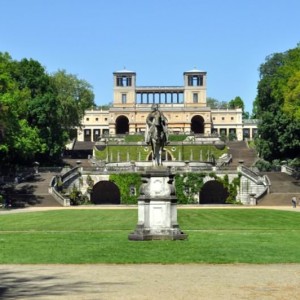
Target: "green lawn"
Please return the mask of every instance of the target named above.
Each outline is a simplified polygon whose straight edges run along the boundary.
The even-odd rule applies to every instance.
[[[189,235],[188,240],[182,241],[158,241],[138,242],[128,241],[128,234],[135,229],[137,221],[137,210],[127,209],[123,210],[60,210],[54,211],[8,214],[0,215],[0,263],[125,263],[289,263],[300,263],[300,213],[289,211],[283,211],[251,209],[199,209],[195,210],[183,209],[178,209],[178,218],[181,229]]]

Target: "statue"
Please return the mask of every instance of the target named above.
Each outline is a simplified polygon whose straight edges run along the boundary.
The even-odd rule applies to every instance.
[[[153,104],[151,108],[152,110],[147,117],[146,121],[145,142],[152,147],[153,160],[157,165],[161,165],[161,153],[164,149],[164,146],[169,143],[168,139],[167,120],[164,115],[159,109],[158,104]]]
[[[182,232],[177,221],[177,198],[174,180],[175,176],[168,167],[161,167],[161,154],[165,146],[168,142],[167,120],[164,115],[159,109],[158,104],[152,104],[152,110],[147,117],[146,121],[145,142],[152,147],[153,167],[146,170],[141,175],[142,182],[138,199],[138,222],[135,231],[128,235],[128,239],[134,241],[157,240],[183,240],[187,238],[187,234]]]

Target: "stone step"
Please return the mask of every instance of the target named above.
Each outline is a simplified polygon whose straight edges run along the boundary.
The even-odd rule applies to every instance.
[[[292,204],[291,200],[294,195],[297,199],[298,204],[300,200],[300,193],[271,193],[267,195],[264,198],[259,201],[257,205],[260,206],[292,206]]]
[[[26,179],[22,182],[16,185],[15,189],[8,194],[7,197],[13,207],[19,207],[34,206],[38,207],[39,206],[45,207],[62,206],[48,193],[50,181],[57,174],[53,172],[43,173],[35,174],[33,177]]]

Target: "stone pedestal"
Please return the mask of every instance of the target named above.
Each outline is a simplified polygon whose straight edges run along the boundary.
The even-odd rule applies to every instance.
[[[180,230],[177,220],[177,198],[175,192],[175,188],[173,184],[174,179],[174,175],[170,174],[169,169],[162,167],[157,167],[148,171],[142,175],[142,179],[143,183],[141,187],[140,194],[138,201],[138,222],[135,231],[128,236],[129,240],[134,240],[138,241],[145,240],[182,240],[187,238],[187,235]]]

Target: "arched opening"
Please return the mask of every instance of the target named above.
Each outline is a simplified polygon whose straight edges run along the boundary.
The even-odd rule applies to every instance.
[[[116,134],[125,134],[129,132],[129,121],[127,117],[125,116],[119,116],[116,120]]]
[[[121,198],[119,189],[115,183],[108,181],[100,181],[93,186],[93,189],[91,195],[91,202],[95,204],[120,204],[120,200]]]
[[[215,180],[212,180],[205,183],[200,192],[199,197],[200,201],[198,202],[201,204],[226,204],[226,199],[228,198],[229,194],[228,190],[223,186],[223,184]]]
[[[191,131],[197,134],[203,134],[204,132],[204,120],[202,116],[196,115],[198,116],[194,116],[191,121]]]

